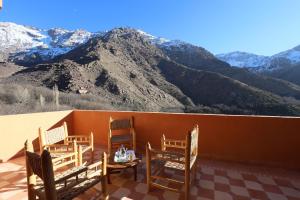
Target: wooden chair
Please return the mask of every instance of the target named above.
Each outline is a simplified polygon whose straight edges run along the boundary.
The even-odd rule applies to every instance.
[[[133,124],[133,119],[132,117],[128,119],[114,119],[110,117],[109,125],[108,142],[108,150],[109,154],[120,147],[120,145],[124,145],[126,147],[135,151],[136,151],[136,135]]]
[[[54,171],[52,161],[50,154],[47,150],[43,150],[41,155],[34,153],[30,144],[26,141],[25,145],[26,165],[27,178],[28,196],[29,200],[41,199],[50,200],[67,200],[72,199],[92,187],[96,184],[100,182],[102,187],[102,192],[104,199],[108,199],[107,191],[106,174],[106,166],[107,158],[104,152],[102,159],[98,162],[88,166],[80,166],[69,169],[60,174],[54,174]]]
[[[151,187],[156,187],[161,189],[165,189],[177,192],[180,192],[180,189],[173,188],[166,185],[163,185],[156,182],[158,180],[162,180],[171,183],[175,184],[184,185],[185,199],[188,200],[189,198],[191,178],[192,173],[195,177],[196,168],[197,164],[198,146],[198,134],[199,130],[197,124],[186,136],[185,140],[180,140],[166,139],[164,135],[161,139],[161,150],[152,149],[149,143],[146,146],[146,155],[147,181],[148,193],[151,189]],[[162,176],[161,173],[166,168],[175,170],[179,170],[184,172],[184,181],[175,179],[171,177]]]
[[[83,163],[83,154],[88,151],[91,151],[91,159],[93,163],[94,157],[94,150],[93,137],[93,133],[91,132],[89,136],[83,135],[70,135],[69,136],[66,122],[64,122],[62,126],[47,131],[43,131],[40,127],[39,130],[39,138],[40,148],[40,152],[41,154],[44,149],[46,149],[52,154],[59,157],[62,154],[68,153],[72,152],[77,153],[77,157],[78,161],[77,165],[82,165]],[[75,142],[77,145],[77,149],[70,149],[71,146],[74,146]],[[61,143],[62,144],[57,144],[57,143]],[[55,164],[54,167],[55,169]]]

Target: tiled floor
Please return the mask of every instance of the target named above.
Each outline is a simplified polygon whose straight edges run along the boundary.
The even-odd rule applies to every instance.
[[[200,160],[198,163],[198,168],[195,181],[191,187],[191,199],[202,200],[215,199],[226,200],[259,199],[282,200],[300,200],[300,172],[289,171],[277,169],[263,168],[227,162],[208,160]],[[181,194],[157,189],[153,189],[150,193],[147,193],[145,181],[145,165],[141,164],[138,170],[138,182],[133,181],[133,174],[129,169],[123,173],[112,175],[112,184],[108,186],[110,199],[132,199],[145,200],[168,199],[174,200],[183,198],[183,193]],[[0,200],[15,200],[27,199],[25,171],[24,162],[24,158],[19,158],[7,163],[0,163]],[[84,199],[100,199],[100,185],[96,185],[95,187],[89,190],[77,198],[77,200]],[[175,176],[179,176],[179,174],[168,170],[165,172]]]

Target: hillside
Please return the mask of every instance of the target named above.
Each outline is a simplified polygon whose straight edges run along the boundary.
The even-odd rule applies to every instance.
[[[296,84],[300,86],[300,62],[299,64],[295,64],[291,66],[287,66],[279,70],[273,71],[260,72],[264,75],[277,78],[288,81],[292,83]]]
[[[293,84],[289,82],[274,78],[258,74],[253,73],[248,70],[243,68],[233,67],[226,63],[217,59],[217,58],[208,52],[204,49],[190,44],[186,44],[183,46],[175,46],[166,48],[162,46],[161,49],[173,60],[181,64],[191,68],[214,72],[224,75],[253,87],[270,92],[276,94],[280,96],[291,97],[298,99],[300,99],[300,86]]]

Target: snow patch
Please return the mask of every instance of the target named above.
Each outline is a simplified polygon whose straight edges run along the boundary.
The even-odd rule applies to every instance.
[[[10,55],[16,53],[25,53],[27,56],[33,53],[37,53],[44,56],[48,59],[67,52],[79,45],[85,43],[89,39],[99,33],[92,33],[81,29],[73,31],[65,30],[67,29],[57,28],[46,30],[39,29],[32,27],[20,25],[14,23],[8,22],[0,22],[0,51],[4,54]]]

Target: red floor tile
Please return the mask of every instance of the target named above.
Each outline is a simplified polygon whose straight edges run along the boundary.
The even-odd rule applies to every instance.
[[[195,181],[191,184],[191,199],[199,200],[202,199],[216,199],[214,198],[239,200],[254,199],[270,199],[271,196],[275,199],[281,199],[300,200],[300,172],[268,168],[263,168],[255,166],[238,164],[231,162],[227,162],[199,159],[197,174]],[[176,193],[169,193],[164,190],[153,188],[147,194],[145,175],[146,171],[144,163],[138,167],[138,178],[137,182],[133,181],[133,176],[132,171],[128,170],[119,174],[115,174],[111,176],[112,184],[108,185],[108,191],[111,195],[111,199],[119,199],[122,197],[129,199],[135,199],[140,200],[147,199],[151,200],[158,199],[164,199],[168,198],[172,200],[183,199],[184,195],[183,190],[180,194]],[[0,200],[7,199],[27,199],[26,189],[27,189],[25,177],[26,173],[24,165],[24,158],[19,158],[8,163],[0,163]],[[97,185],[80,196],[75,200],[92,199],[100,199],[100,187]],[[174,177],[172,178],[183,178],[183,173],[172,173],[168,171],[165,173]]]

